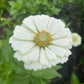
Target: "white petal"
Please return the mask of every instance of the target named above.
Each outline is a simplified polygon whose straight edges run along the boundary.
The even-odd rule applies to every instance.
[[[69,28],[66,28],[67,34],[68,32],[67,38],[69,38],[69,49],[73,48],[72,47],[72,35]]]
[[[30,29],[35,32],[37,32],[37,30],[34,24],[33,19],[34,16],[30,16],[28,17],[23,20],[23,24],[24,24]]]
[[[53,18],[51,17],[49,21],[49,23],[48,27],[46,31],[53,35],[54,34],[57,32],[58,32],[65,27],[64,21],[63,23],[60,19]]]
[[[27,69],[32,70],[34,65],[32,64],[26,63],[25,61],[24,65],[25,69]]]
[[[59,18],[57,23],[60,29],[60,27],[64,27],[63,28],[65,27],[65,23],[61,20]]]
[[[16,26],[14,32],[14,38],[22,40],[33,40],[33,38],[35,35],[34,34],[29,32],[29,31],[24,28],[23,28],[20,26]]]
[[[57,23],[57,19],[56,19],[52,17],[49,19],[49,21],[48,26],[46,30],[46,31],[50,33],[52,31],[56,24]]]
[[[24,54],[23,55],[19,53],[22,58],[21,60],[28,63],[33,63],[37,61],[39,57],[39,47],[34,46],[36,47],[34,47],[29,50],[30,51]]]
[[[66,30],[68,34],[68,39],[69,37],[71,41],[72,40],[72,36],[71,32],[69,28],[66,28]]]
[[[22,59],[22,57],[17,51],[14,55],[15,58],[19,61],[23,60]]]
[[[65,54],[66,50],[60,47],[58,47],[54,45],[50,45],[49,48],[58,56],[63,57]]]
[[[32,50],[28,53],[29,55],[29,61],[34,62],[38,60],[39,54],[39,48],[40,47],[36,46],[35,47],[31,49]]]
[[[39,31],[42,31],[42,28],[41,25],[42,27],[41,22],[41,16],[40,15],[36,15],[34,18],[35,25],[36,25]]]
[[[43,69],[50,68],[52,67],[51,64],[46,65],[48,66],[43,66]]]
[[[19,53],[24,54],[28,52],[35,44],[36,43],[30,42],[28,41],[27,43],[21,46],[18,50],[18,52],[21,52]]]
[[[41,48],[40,55],[40,63],[44,66],[48,65],[49,64],[47,59],[46,56],[45,52],[43,48]]]
[[[46,47],[45,49],[46,55],[49,60],[56,60],[56,56],[50,49]]]
[[[17,52],[14,54],[14,56],[17,60],[25,62],[30,62],[28,61],[29,57],[29,54],[26,54],[22,55],[21,53]]]
[[[64,57],[60,59],[59,63],[63,63],[62,64],[68,61],[68,58],[66,57]]]
[[[17,52],[14,54],[14,57],[19,61],[28,62],[28,57],[30,56],[26,55],[22,55],[21,53]]]
[[[25,69],[33,70],[32,69],[35,71],[43,69],[42,68],[41,64],[37,61],[38,62],[33,63],[29,63],[25,62],[24,65]]]
[[[61,29],[59,29],[61,30],[57,32],[51,37],[54,39],[63,37],[67,36],[68,33],[67,32],[65,28]]]
[[[28,59],[29,55],[22,55],[21,53],[17,52],[14,54],[14,57],[19,61],[28,62]]]
[[[65,38],[63,39],[57,39],[52,41],[51,43],[62,46],[68,46],[69,44],[69,39]]]
[[[71,55],[71,51],[69,50],[67,50],[65,54],[65,56],[69,57],[67,56]]]
[[[23,45],[28,43],[28,41],[25,41],[21,40],[23,41],[19,40],[16,39],[12,36],[9,41],[10,44],[11,42],[11,45],[14,51],[17,50]]]
[[[41,15],[41,29],[46,30],[46,29],[48,25],[49,20],[49,16],[45,15]]]
[[[45,15],[37,15],[36,17],[35,15],[34,21],[35,19],[35,23],[39,31],[45,30],[48,24],[49,18],[49,16]]]
[[[13,36],[11,36],[9,40],[9,43],[12,44],[13,42]]]

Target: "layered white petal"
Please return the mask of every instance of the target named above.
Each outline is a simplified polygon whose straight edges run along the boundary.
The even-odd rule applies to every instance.
[[[65,56],[69,57],[67,56],[71,55],[71,51],[69,50],[67,50],[65,54]]]
[[[14,54],[14,56],[18,61],[29,62],[28,60],[29,56],[29,54],[28,53],[23,55],[21,53],[17,52]]]
[[[18,53],[19,52],[22,54],[24,54],[28,52],[28,51],[36,44],[34,43],[30,41],[31,42],[28,41],[27,43],[19,47],[21,48],[18,49]]]
[[[51,33],[53,35],[59,32],[61,31],[59,30],[63,30],[65,26],[64,22],[62,22],[59,18],[56,23],[55,24],[55,25],[52,30]]]
[[[9,43],[12,44],[13,44],[13,36],[11,36],[9,40]]]
[[[59,27],[60,29],[60,27],[65,28],[65,23],[61,20],[59,18],[57,24]]]
[[[27,30],[24,28],[20,26],[16,26],[14,32],[14,36],[13,34],[14,38],[21,40],[33,40],[33,39],[35,35],[36,34],[31,33]]]
[[[56,56],[55,53],[53,53],[50,49],[46,47],[45,50],[46,55],[49,60],[56,60]]]
[[[14,51],[18,50],[21,46],[28,43],[28,41],[21,40],[23,41],[15,39],[12,35],[10,39],[9,38],[9,43],[11,43],[11,45],[14,50]]]
[[[68,33],[67,32],[65,28],[61,28],[63,29],[59,29],[61,30],[57,32],[53,35],[52,36],[53,39],[62,38],[62,37],[66,37]]]
[[[21,53],[17,52],[15,53],[14,57],[21,61],[21,60],[28,63],[28,62],[32,63],[37,61],[39,57],[39,47],[36,46],[32,48],[28,51],[30,52],[26,52],[28,53],[22,55]]]
[[[69,40],[69,49],[73,48],[72,47],[72,35],[69,28],[66,28],[67,33],[68,33],[67,37]]]
[[[53,45],[49,45],[51,46],[47,46],[58,56],[63,57],[65,54],[66,50],[64,48]]]
[[[47,58],[46,57],[45,50],[42,48],[41,47],[40,54],[40,62],[43,66],[47,66],[49,64]]]
[[[42,30],[41,25],[40,21],[41,23],[41,16],[40,15],[36,15],[34,18],[34,22],[38,30],[41,31]]]
[[[64,38],[62,39],[56,39],[51,42],[51,43],[61,46],[68,46],[69,44],[69,39],[68,38]]]
[[[59,19],[58,19],[51,17],[49,21],[48,27],[46,31],[53,35],[54,34],[58,32],[60,32],[60,30],[64,29],[65,25],[64,22],[63,22]]]
[[[45,30],[48,24],[49,18],[49,16],[45,15],[38,15],[34,17],[34,20],[37,27],[39,31]]]
[[[33,21],[34,19],[33,20],[34,16],[30,16],[28,17],[23,20],[23,24],[24,24],[30,29],[35,32],[37,32],[37,30],[35,26]]]
[[[48,26],[46,30],[47,32],[51,33],[53,29],[56,25],[57,21],[58,20],[53,17],[52,16],[49,20]]]
[[[41,15],[41,28],[42,30],[46,30],[46,29],[48,25],[49,20],[49,16],[47,15]]]
[[[63,63],[62,64],[68,61],[68,58],[66,57],[62,57],[64,58],[60,58],[59,63]]]
[[[29,52],[31,53],[27,53],[29,54],[29,58],[27,59],[31,62],[34,62],[38,60],[39,56],[39,50],[40,50],[38,46],[33,47],[35,48],[31,48],[33,49]]]
[[[19,61],[22,61],[22,55],[20,53],[16,52],[15,51],[14,58],[15,58]]]
[[[24,65],[25,69],[33,70],[31,69],[35,70],[33,71],[41,70],[43,67],[38,61],[37,62],[31,63],[29,63],[25,62]]]

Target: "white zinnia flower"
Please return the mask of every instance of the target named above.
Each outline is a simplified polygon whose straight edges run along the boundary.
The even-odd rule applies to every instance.
[[[72,33],[72,45],[75,47],[79,46],[80,44],[81,46],[81,36],[77,33]]]
[[[67,27],[66,29],[65,26],[64,22],[63,22],[59,19],[53,18],[55,17],[50,17],[46,15],[36,15],[34,16],[30,16],[26,18],[23,20],[23,24],[20,26],[16,26],[14,31],[13,34],[13,35],[10,39],[9,43],[11,43],[12,47],[16,53],[15,52],[14,56],[17,60],[25,62],[24,63],[24,67],[27,69],[33,70],[31,69],[35,70],[34,71],[43,69],[52,67],[53,66],[54,66],[59,63],[63,63],[67,61],[68,59],[68,57],[71,53],[69,49],[73,48],[72,47],[72,36],[70,31]]]

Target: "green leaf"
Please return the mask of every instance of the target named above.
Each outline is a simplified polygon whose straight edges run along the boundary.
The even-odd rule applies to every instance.
[[[11,62],[3,62],[0,66],[0,82],[3,82],[1,83],[0,84],[10,84],[11,81],[15,73],[15,68],[16,70],[15,64]]]
[[[21,6],[23,4],[23,0],[16,0],[16,3]]]
[[[29,83],[30,81],[28,77],[27,79],[25,74],[25,77],[23,73],[23,75],[17,74],[12,81],[11,84],[31,84]]]
[[[41,70],[34,72],[32,72],[32,76],[33,76],[37,78],[48,79],[52,79],[56,77],[61,77],[61,75],[56,71],[54,70],[56,69],[50,68],[52,69],[47,69]]]
[[[3,29],[5,33],[7,36],[7,37],[12,35],[12,30],[8,28],[5,28]]]
[[[13,1],[9,1],[9,5],[12,7],[15,7],[16,3]]]
[[[26,72],[26,70],[23,71],[19,70],[21,72],[17,72],[17,71],[16,69],[16,73],[13,77],[11,84],[30,84],[30,77],[31,79],[30,75]],[[17,67],[17,68],[21,69],[18,67]],[[23,70],[23,69],[22,68],[22,70]]]
[[[71,22],[70,22],[66,24],[65,28],[69,27],[71,24]]]
[[[10,10],[10,14],[12,15],[18,12],[19,11],[13,8]]]
[[[38,83],[43,84],[47,84],[47,81],[43,79],[41,79],[33,78],[32,81],[33,79],[33,84],[40,84]]]
[[[2,46],[2,41],[0,39],[0,49]]]
[[[57,65],[53,67],[55,70],[58,70],[62,68],[62,66],[61,65]]]
[[[78,77],[73,73],[72,72],[71,79],[71,84],[80,84]]]
[[[3,45],[2,43],[3,46],[1,52],[0,59],[1,61],[5,61],[9,62],[12,61],[13,53],[12,49],[9,44],[8,41],[9,40],[4,40],[2,41]],[[1,60],[2,59],[4,60]]]
[[[61,10],[60,8],[55,8],[55,14],[57,14],[58,15]]]
[[[0,23],[0,27],[3,26],[4,26],[9,22],[16,18],[16,15],[11,18],[6,18],[6,20],[1,22]]]
[[[61,10],[60,8],[54,8],[54,7],[51,9],[53,13],[54,14],[58,15]]]

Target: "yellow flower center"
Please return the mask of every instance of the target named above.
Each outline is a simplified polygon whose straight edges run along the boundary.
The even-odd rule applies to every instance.
[[[75,43],[77,41],[77,37],[73,36],[75,37],[72,38]]]
[[[37,45],[41,47],[44,47],[50,44],[52,40],[51,33],[50,35],[47,31],[46,33],[44,30],[41,32],[36,33],[35,38],[34,36],[34,41],[36,44]]]

